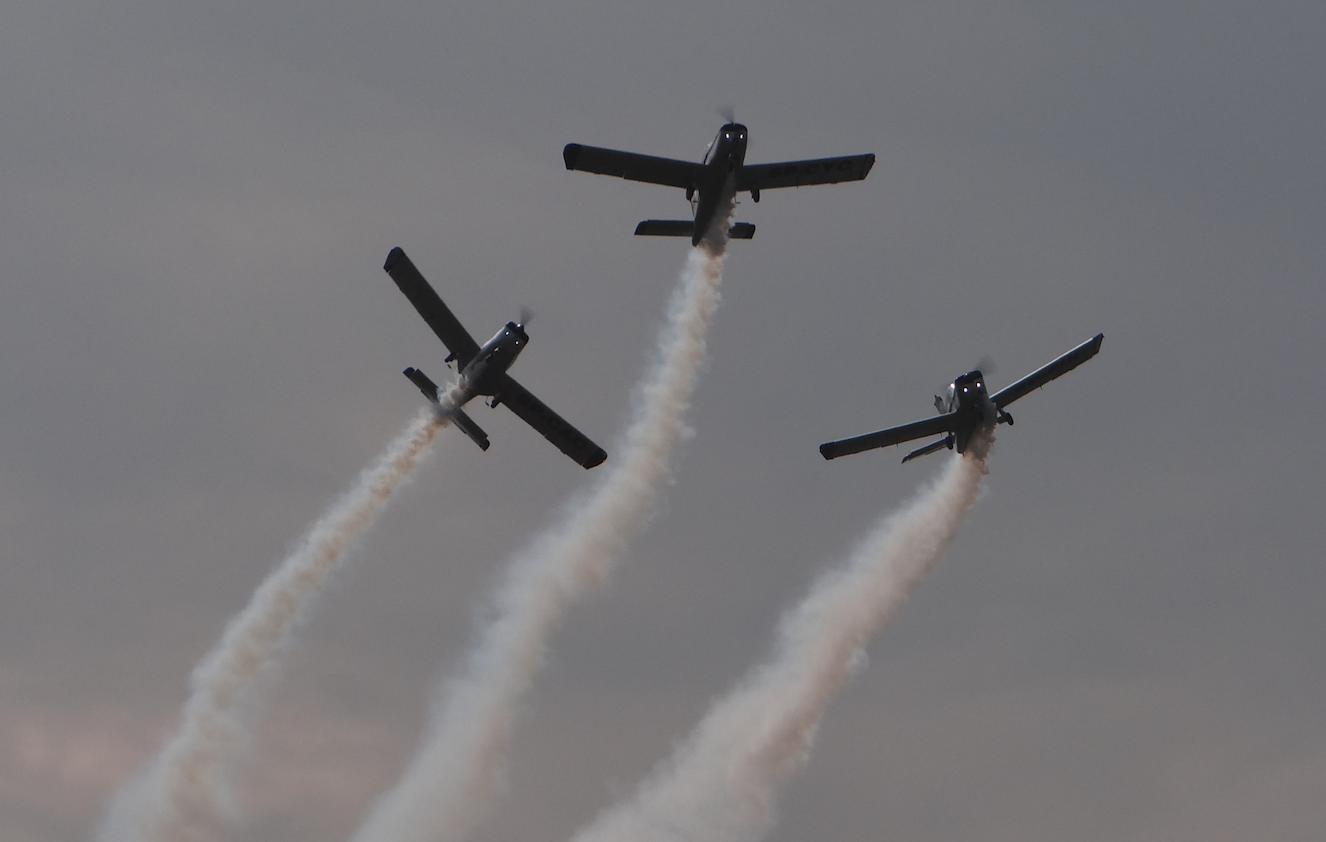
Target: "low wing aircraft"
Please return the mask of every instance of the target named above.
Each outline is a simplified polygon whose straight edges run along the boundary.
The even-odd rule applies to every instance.
[[[400,247],[391,250],[384,265],[385,270],[448,349],[447,363],[456,362],[462,391],[455,409],[448,411],[451,421],[485,451],[489,446],[488,437],[460,407],[476,396],[490,396],[490,406],[506,405],[517,415],[584,468],[590,469],[604,462],[608,456],[605,451],[578,431],[506,373],[529,340],[522,323],[509,322],[482,347],[472,338],[424,278]],[[433,402],[440,405],[439,387],[421,371],[412,367],[404,369],[404,374]]]
[[[1098,334],[1071,351],[991,396],[987,392],[981,371],[973,370],[956,378],[950,385],[947,399],[935,396],[935,406],[941,414],[929,419],[852,438],[822,444],[819,449],[826,460],[942,433],[943,439],[911,452],[903,458],[903,462],[947,448],[964,454],[976,431],[990,429],[1000,423],[1013,424],[1013,418],[1005,409],[1009,404],[1077,367],[1097,354],[1103,341],[1103,334]]]
[[[759,202],[762,190],[864,180],[874,164],[875,156],[871,154],[746,166],[747,126],[733,122],[723,125],[701,163],[638,154],[572,143],[565,146],[563,156],[567,168],[684,189],[687,200],[692,203],[693,220],[644,220],[636,227],[635,235],[672,236],[690,236],[693,246],[699,244],[713,222],[719,207],[739,193],[749,192],[754,202]],[[738,222],[727,232],[731,239],[751,239],[755,231],[754,224]]]

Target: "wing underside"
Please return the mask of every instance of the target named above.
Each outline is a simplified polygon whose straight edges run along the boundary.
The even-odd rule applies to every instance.
[[[501,402],[510,408],[514,413],[555,445],[564,453],[586,469],[593,468],[607,459],[605,451],[573,427],[512,378],[507,376],[498,396]]]
[[[829,442],[821,445],[819,450],[826,460],[865,451],[898,444],[908,441],[933,435],[945,434],[954,432],[956,425],[956,414],[947,414],[905,425],[847,439]]]
[[[451,353],[459,362],[462,369],[478,354],[479,345],[468,333],[424,278],[401,248],[395,247],[390,252],[384,265],[384,269]]]
[[[704,165],[697,163],[602,148],[572,143],[564,148],[563,155],[567,170],[577,170],[613,176],[633,181],[657,184],[685,189],[697,186],[704,171]]]
[[[744,165],[741,169],[736,185],[737,192],[836,183],[847,181],[862,180],[868,175],[875,161],[874,154],[859,155],[768,164]]]
[[[991,399],[997,407],[1001,409],[1034,390],[1045,385],[1082,364],[1097,354],[1103,341],[1103,333],[1096,336],[1055,360],[993,395]]]

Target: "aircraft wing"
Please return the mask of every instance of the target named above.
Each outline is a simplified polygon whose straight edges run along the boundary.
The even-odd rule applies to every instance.
[[[507,376],[497,397],[518,416],[584,468],[589,469],[601,464],[608,457],[605,451],[578,431],[512,378]]]
[[[951,413],[901,426],[847,439],[825,443],[820,446],[820,451],[826,460],[857,453],[872,449],[894,445],[919,438],[953,432],[956,425],[957,413]]]
[[[834,183],[865,179],[875,163],[875,154],[860,155],[767,164],[745,165],[741,168],[735,188],[737,192]]]
[[[696,186],[701,179],[705,168],[703,164],[602,148],[572,143],[565,146],[563,155],[567,170],[583,171],[619,177],[627,180],[671,186],[684,189]]]
[[[1103,333],[1096,336],[1055,360],[993,395],[991,401],[1000,409],[1084,363],[1099,352],[1103,339]]]
[[[448,349],[460,363],[459,368],[463,368],[479,353],[479,345],[468,333],[424,278],[401,248],[395,247],[390,252],[384,265],[385,270]]]

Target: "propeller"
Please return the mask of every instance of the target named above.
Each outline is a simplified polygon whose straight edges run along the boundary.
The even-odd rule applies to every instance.
[[[527,306],[521,305],[519,319],[519,320],[516,326],[522,330],[533,320],[534,315],[533,311]]]
[[[735,108],[733,104],[729,103],[718,106],[717,110],[719,115],[723,117],[727,123],[735,123]]]
[[[988,376],[997,372],[997,367],[995,361],[987,354],[983,354],[977,362],[975,369],[981,371],[984,376]]]

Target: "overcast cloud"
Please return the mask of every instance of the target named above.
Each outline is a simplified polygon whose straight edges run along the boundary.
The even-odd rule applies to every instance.
[[[912,2],[553,4],[56,2],[6,7],[0,28],[0,296],[0,839],[33,842],[90,838],[109,798],[176,727],[190,671],[292,543],[415,413],[422,398],[399,371],[412,364],[440,377],[445,351],[380,268],[390,247],[401,245],[476,336],[533,307],[532,345],[513,373],[611,453],[686,252],[685,241],[632,238],[636,220],[685,213],[681,192],[564,170],[559,150],[572,141],[699,160],[728,102],[751,131],[751,162],[874,151],[876,168],[864,183],[771,193],[736,209],[759,233],[731,246],[709,356],[666,503],[608,588],[579,607],[560,631],[519,733],[508,793],[475,842],[561,842],[625,794],[769,646],[778,615],[873,523],[940,470],[941,456],[901,466],[897,448],[824,463],[818,443],[924,417],[936,391],[988,354],[1000,387],[1102,330],[1100,356],[1016,407],[1017,427],[1001,428],[984,494],[951,549],[869,649],[870,664],[829,708],[811,761],[792,783],[770,842],[909,840],[1319,840],[1326,823],[1326,590],[1320,322],[1325,311],[1326,6],[1311,2],[1098,4]],[[437,675],[456,664],[504,561],[590,480],[510,413],[475,406],[491,450],[444,430],[431,461],[369,534],[301,632],[241,780],[246,842],[345,840],[415,749]]]

